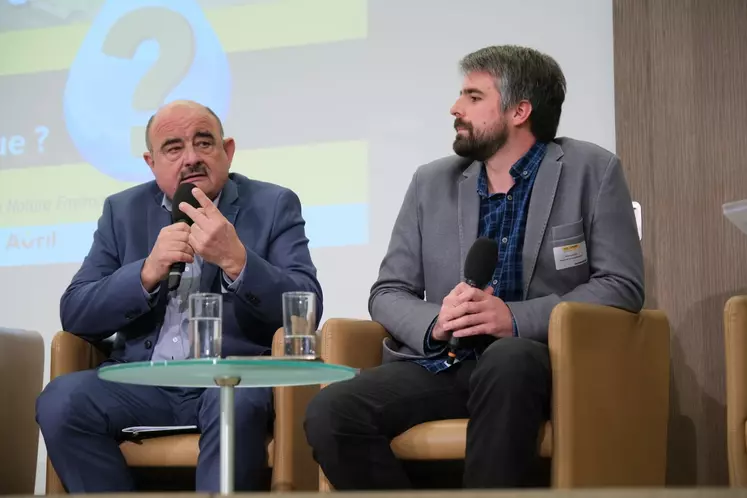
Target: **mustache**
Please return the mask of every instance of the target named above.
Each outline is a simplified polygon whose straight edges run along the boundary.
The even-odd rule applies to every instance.
[[[473,129],[471,124],[466,122],[459,118],[456,118],[454,122],[454,127],[455,129],[462,128],[472,131]]]
[[[204,163],[200,162],[186,168],[181,171],[180,176],[180,181],[181,181],[190,176],[199,175],[207,175],[207,168]]]

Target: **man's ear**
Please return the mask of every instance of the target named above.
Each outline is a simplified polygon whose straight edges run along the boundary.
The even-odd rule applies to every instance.
[[[151,169],[151,171],[154,167],[154,161],[152,156],[150,152],[148,151],[143,154],[143,158],[146,163]]]
[[[528,121],[530,116],[532,112],[532,104],[526,100],[521,100],[515,107],[511,118],[513,125],[517,127],[522,125]]]
[[[231,164],[235,151],[235,139],[228,137],[223,140],[223,147],[228,159],[229,164]]]

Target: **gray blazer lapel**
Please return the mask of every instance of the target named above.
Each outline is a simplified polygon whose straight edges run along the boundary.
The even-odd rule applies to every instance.
[[[458,205],[457,203],[460,244],[460,279],[463,279],[464,269],[464,263],[467,253],[477,237],[479,209],[479,197],[477,193],[477,184],[482,164],[481,162],[475,161],[464,170],[463,177],[458,188]]]
[[[554,201],[563,163],[558,160],[563,156],[563,151],[557,143],[550,142],[542,162],[537,172],[537,176],[532,189],[528,212],[522,257],[523,267],[523,297],[526,298],[531,280],[533,276],[539,252]]]
[[[236,184],[229,178],[224,187],[222,192],[220,201],[218,206],[220,211],[227,219],[231,224],[235,224],[235,222],[239,208],[237,203],[238,199],[238,192]],[[212,289],[212,285],[218,273],[218,267],[211,263],[205,261],[202,268],[199,287],[202,292],[208,292]]]

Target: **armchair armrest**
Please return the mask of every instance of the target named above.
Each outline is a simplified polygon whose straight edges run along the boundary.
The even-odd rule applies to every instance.
[[[382,361],[382,342],[389,335],[381,324],[370,320],[333,318],[326,321],[321,331],[321,359],[327,363],[342,365],[359,369],[370,368],[380,365]],[[332,488],[321,468],[318,467],[319,492],[329,492]]]
[[[274,400],[275,414],[273,444],[273,466],[271,491],[318,491],[318,467],[313,458],[311,448],[307,442],[303,426],[306,408],[311,399],[321,390],[318,384],[308,386],[282,387],[274,387]],[[285,356],[284,331],[281,327],[273,337],[272,356]]]
[[[106,354],[95,346],[87,341],[69,332],[60,331],[53,338],[51,349],[51,365],[50,380],[64,374],[94,368],[106,359]]]
[[[69,332],[60,331],[53,338],[51,347],[50,366],[50,381],[59,376],[65,374],[94,368],[104,361],[107,357],[106,353],[89,342]],[[48,494],[64,493],[64,488],[48,457],[47,459],[46,490]]]
[[[747,420],[747,295],[730,297],[725,306],[724,313],[726,392],[727,436],[728,463],[730,482],[731,487],[747,487],[747,449],[745,427]]]
[[[4,328],[0,326],[0,397],[5,405],[0,410],[0,451],[3,455],[0,467],[0,495],[18,495],[33,494],[36,474],[39,436],[39,429],[35,421],[35,402],[42,388],[44,371],[44,345],[42,337],[37,331]]]
[[[326,321],[321,332],[321,359],[328,363],[343,365],[359,369],[375,367],[382,363],[382,341],[389,336],[383,326],[376,322],[368,320],[362,320],[334,318]]]
[[[549,327],[549,344],[553,382],[553,472],[555,486],[562,488],[598,486],[661,486],[665,485],[669,394],[669,322],[662,311],[645,310],[637,314],[609,307],[582,303],[562,302],[553,309]]]

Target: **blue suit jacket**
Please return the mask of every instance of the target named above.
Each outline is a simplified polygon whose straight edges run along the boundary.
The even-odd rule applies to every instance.
[[[149,304],[141,287],[140,272],[145,259],[152,249],[161,229],[172,223],[170,213],[161,206],[163,194],[153,180],[113,195],[106,199],[90,251],[61,299],[61,321],[64,329],[91,341],[101,340],[117,333],[111,356],[116,361],[142,361],[151,359],[164,315],[167,296],[164,282],[155,303]],[[299,199],[291,190],[231,173],[222,193],[218,208],[234,226],[246,249],[247,259],[242,283],[236,291],[223,294],[223,356],[265,354],[270,350],[273,334],[282,324],[282,293],[286,291],[311,291],[317,295],[317,321],[322,317],[322,291],[310,256]],[[204,261],[200,284],[201,292],[221,292],[221,272],[216,265]]]

